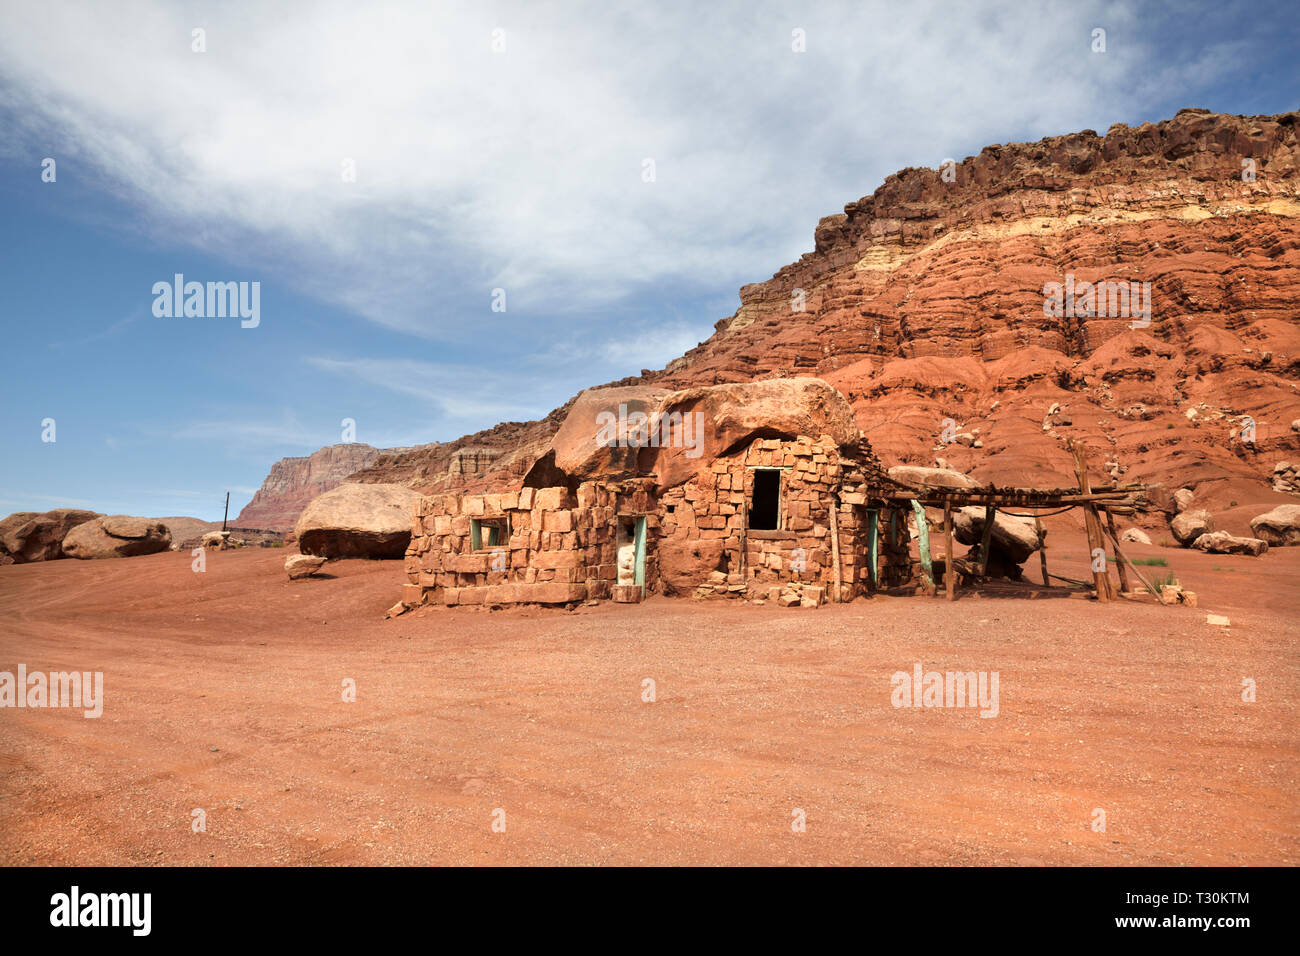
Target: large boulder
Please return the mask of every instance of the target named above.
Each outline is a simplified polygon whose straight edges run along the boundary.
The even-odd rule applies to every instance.
[[[1254,556],[1259,556],[1268,550],[1268,542],[1255,538],[1235,537],[1224,531],[1203,533],[1193,542],[1192,547],[1207,553],[1224,554],[1244,554]]]
[[[628,386],[587,389],[577,397],[551,443],[552,456],[543,455],[533,470],[552,466],[560,471],[564,479],[582,480],[594,476],[636,473],[640,448],[650,437],[639,430],[640,423],[647,422],[669,391],[646,386]],[[548,476],[539,484],[548,485],[555,483],[556,478]]]
[[[724,541],[712,539],[686,539],[677,534],[662,539],[657,550],[660,580],[667,594],[689,594],[693,589],[707,580],[711,572],[721,571],[724,559]]]
[[[1170,523],[1170,530],[1179,544],[1185,547],[1191,546],[1195,540],[1204,534],[1215,531],[1213,519],[1209,512],[1203,509],[1189,511],[1184,511],[1172,519]]]
[[[828,438],[839,447],[856,440],[860,435],[853,410],[846,398],[826,382],[816,378],[784,378],[683,389],[666,396],[655,413],[664,421],[684,423],[680,430],[669,430],[667,440],[641,449],[639,464],[642,474],[655,474],[661,489],[671,488],[690,479],[717,458],[745,446],[757,438]]]
[[[97,518],[78,525],[71,529],[63,540],[62,549],[65,556],[81,559],[128,557],[155,553],[168,550],[171,544],[171,534],[162,522],[146,518],[117,515]]]
[[[1300,545],[1300,505],[1281,505],[1268,512],[1253,518],[1250,523],[1252,530],[1257,538],[1266,541],[1272,546],[1285,546]]]
[[[1145,531],[1139,528],[1132,527],[1125,530],[1120,536],[1120,540],[1127,543],[1133,543],[1145,545],[1151,545],[1152,541]]]
[[[540,487],[568,484],[599,475],[656,475],[661,489],[677,486],[707,468],[712,461],[758,438],[829,437],[834,444],[845,445],[860,436],[852,409],[845,397],[820,378],[791,378],[695,387],[669,392],[649,386],[625,386],[585,390],[575,401],[547,451],[538,458],[525,480],[527,486]]]
[[[11,519],[20,516],[16,515],[0,524],[0,546],[13,557],[15,563],[22,563],[56,559],[62,557],[62,544],[67,534],[75,527],[99,517],[100,513],[78,509],[61,508],[38,514],[28,514],[25,521],[11,523]]]
[[[1194,494],[1192,490],[1187,488],[1181,488],[1173,492],[1173,498],[1175,506],[1175,511],[1180,514],[1189,510],[1194,500]]]
[[[410,488],[393,484],[375,484],[348,482],[314,498],[303,511],[294,527],[301,553],[331,558],[339,557],[402,558],[410,541],[414,506],[421,496]]]
[[[890,478],[907,487],[920,489],[931,488],[966,489],[982,487],[979,482],[960,472],[950,469],[905,465],[899,465],[887,469]]]
[[[0,520],[0,556],[9,557],[8,564],[16,563],[10,554],[5,542],[10,533],[34,518],[38,517],[40,513],[30,512],[19,512],[10,515]]]
[[[1021,564],[1042,545],[1038,532],[1031,520],[996,512],[994,520],[990,550],[991,554],[1001,551],[1014,563]],[[953,513],[953,535],[961,544],[976,545],[982,541],[985,522],[985,509],[981,507],[965,507]]]

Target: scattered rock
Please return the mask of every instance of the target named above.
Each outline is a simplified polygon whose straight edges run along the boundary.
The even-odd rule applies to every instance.
[[[326,558],[315,555],[298,554],[289,556],[286,560],[284,567],[290,580],[298,580],[312,575],[321,569],[326,562]]]
[[[1189,488],[1181,488],[1172,493],[1176,513],[1181,513],[1189,509],[1194,499],[1194,494]]]
[[[1268,542],[1257,538],[1235,537],[1226,532],[1220,531],[1202,534],[1193,542],[1192,547],[1207,553],[1226,554],[1240,554],[1259,556],[1268,550]]]
[[[1185,511],[1179,514],[1171,520],[1170,525],[1171,532],[1179,544],[1185,547],[1190,546],[1201,535],[1214,531],[1214,520],[1208,511],[1201,509],[1193,511]]]
[[[1141,529],[1137,528],[1128,528],[1121,535],[1121,541],[1147,545],[1152,545],[1150,537]]]
[[[166,526],[160,521],[139,517],[118,515],[97,518],[78,525],[70,530],[61,544],[65,556],[81,559],[112,558],[145,555],[168,550],[171,544],[171,536]]]
[[[1281,505],[1266,513],[1253,518],[1250,523],[1251,528],[1257,538],[1267,541],[1271,546],[1285,546],[1300,545],[1300,505]]]
[[[230,532],[214,531],[203,534],[200,544],[203,548],[213,550],[225,550],[229,545]]]

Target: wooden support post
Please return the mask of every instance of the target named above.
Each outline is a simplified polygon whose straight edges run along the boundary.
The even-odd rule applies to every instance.
[[[747,550],[747,533],[748,525],[747,502],[747,495],[742,495],[741,508],[741,518],[739,535],[740,541],[739,567],[742,580],[748,585],[748,578],[747,567],[748,563]]]
[[[1045,551],[1045,537],[1041,521],[1039,517],[1035,515],[1035,527],[1039,543],[1040,563],[1044,586],[1050,586],[1050,581],[1047,566]]]
[[[979,574],[982,579],[987,576],[987,572],[992,533],[996,512],[996,506],[988,505],[985,510],[984,525],[980,546],[980,554]]]
[[[1104,552],[1100,521],[1093,506],[1089,503],[1084,506],[1085,525],[1088,542],[1088,560],[1091,567],[1095,559],[1095,552],[1100,549]],[[1071,440],[1070,445],[1076,469],[1081,495],[1086,496],[1090,494],[1090,487],[1087,471],[1087,455],[1083,445]],[[1095,593],[1098,601],[1103,602],[1111,598],[1108,572],[1104,568],[1100,572],[1093,570],[1093,577]]]
[[[1130,592],[1130,587],[1125,562],[1120,558],[1117,544],[1118,538],[1112,513],[1108,509],[1105,513],[1110,536],[1121,587],[1121,592]]]
[[[839,603],[841,598],[842,573],[841,569],[837,515],[838,507],[838,496],[832,496],[829,517],[829,522],[832,552],[833,574],[833,590],[831,598],[832,603]]]
[[[1112,533],[1111,539],[1115,552],[1119,559],[1126,563],[1151,594],[1152,592],[1158,600],[1161,596],[1159,592],[1142,574],[1120,548],[1117,540]]]
[[[945,503],[944,512],[944,530],[946,546],[946,564],[945,575],[946,597],[948,601],[955,601],[956,575],[955,558],[953,540],[953,529],[951,503]]]

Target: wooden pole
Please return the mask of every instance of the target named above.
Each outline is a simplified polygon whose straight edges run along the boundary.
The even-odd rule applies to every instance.
[[[1159,592],[1142,574],[1127,556],[1123,552],[1120,548],[1117,540],[1112,535],[1112,543],[1116,553],[1122,561],[1128,565],[1150,593],[1154,594],[1157,599],[1161,598]]]
[[[1040,518],[1035,515],[1035,526],[1039,544],[1040,563],[1044,586],[1050,586],[1045,553],[1045,538]]]
[[[1121,592],[1130,592],[1130,587],[1125,563],[1119,556],[1117,545],[1118,538],[1113,517],[1107,509],[1106,517],[1109,533],[1114,551],[1115,561],[1120,582]]]
[[[223,525],[222,530],[224,533],[227,529],[228,509],[230,493],[227,491],[225,505],[225,510],[223,514]]]
[[[836,603],[840,602],[842,576],[840,558],[837,511],[837,498],[832,495],[829,517],[829,522],[831,539],[833,570],[833,593],[830,601]]]
[[[951,504],[946,502],[944,510],[944,528],[946,547],[946,564],[945,575],[946,597],[948,601],[955,601],[956,575],[955,558],[953,540],[953,528]]]
[[[1095,552],[1099,549],[1104,550],[1099,520],[1092,505],[1085,505],[1084,510],[1086,531],[1088,542],[1088,559],[1091,567],[1095,559]],[[1070,446],[1074,459],[1081,495],[1090,495],[1089,480],[1087,474],[1087,461],[1086,452],[1082,444],[1071,441]],[[1101,572],[1093,570],[1094,588],[1098,602],[1110,600],[1109,578],[1104,568]]]
[[[987,572],[992,532],[996,513],[996,506],[988,505],[985,510],[984,527],[980,547],[980,554],[979,574],[982,579],[987,576]]]

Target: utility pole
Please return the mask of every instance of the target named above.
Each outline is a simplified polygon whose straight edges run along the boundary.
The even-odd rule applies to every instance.
[[[225,505],[225,511],[223,514],[223,523],[222,532],[227,532],[227,526],[228,510],[230,493],[227,491]]]

